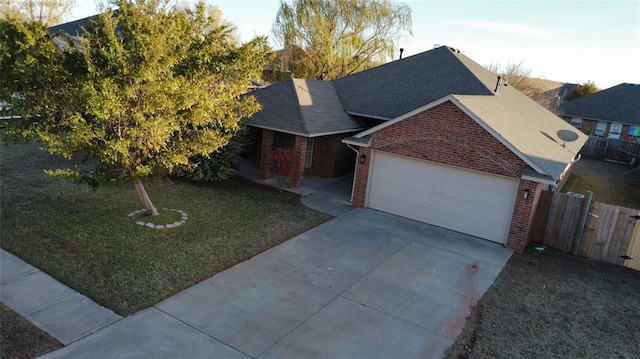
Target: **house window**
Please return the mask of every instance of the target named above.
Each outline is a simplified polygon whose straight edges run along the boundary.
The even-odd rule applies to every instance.
[[[628,134],[629,136],[636,137],[640,137],[640,126],[630,126],[630,128]]]
[[[307,141],[305,155],[305,168],[311,168],[312,166],[313,152],[314,143],[314,139],[312,138],[308,138]]]
[[[608,136],[608,138],[615,139],[619,139],[622,131],[622,124],[618,123],[612,123],[610,129]]]
[[[582,126],[582,119],[580,118],[572,118],[571,121],[571,125],[577,128],[581,128]]]
[[[594,136],[603,137],[607,129],[607,122],[604,122],[598,121],[594,132]]]

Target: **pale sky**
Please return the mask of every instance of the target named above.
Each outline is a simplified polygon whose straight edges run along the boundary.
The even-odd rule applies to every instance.
[[[624,82],[640,84],[640,0],[622,1],[551,1],[539,0],[519,1],[454,0],[450,1],[428,0],[401,0],[412,9],[413,25],[413,36],[397,46],[405,48],[403,58],[432,49],[436,44],[454,47],[481,65],[517,63],[523,62],[523,67],[532,70],[532,76],[563,82],[580,83],[592,80],[601,90]],[[281,0],[206,0],[210,4],[217,5],[223,13],[225,19],[233,23],[238,29],[242,40],[246,41],[257,35],[272,36],[271,29]],[[97,13],[94,0],[78,0],[70,20],[92,15]]]

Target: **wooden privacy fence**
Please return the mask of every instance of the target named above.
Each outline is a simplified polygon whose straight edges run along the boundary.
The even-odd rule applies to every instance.
[[[631,142],[623,140],[590,136],[580,152],[584,157],[593,157],[601,159],[606,159],[635,164],[637,164],[640,159],[640,143]]]
[[[543,244],[550,247],[569,252],[588,258],[625,266],[640,271],[640,210],[596,202],[591,202],[591,196],[582,197],[570,194],[545,192],[540,200],[538,211],[539,215],[544,216],[548,213],[544,234]]]

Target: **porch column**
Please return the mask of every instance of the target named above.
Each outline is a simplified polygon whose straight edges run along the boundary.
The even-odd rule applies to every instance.
[[[273,153],[272,144],[274,135],[272,130],[262,129],[263,132],[261,144],[261,154],[259,164],[259,174],[261,179],[268,179],[272,177],[272,157]]]
[[[291,185],[294,188],[299,188],[303,183],[303,179],[305,166],[306,148],[308,138],[300,136],[295,136],[295,141],[293,151],[294,155],[296,159],[297,167],[296,173],[292,182]]]

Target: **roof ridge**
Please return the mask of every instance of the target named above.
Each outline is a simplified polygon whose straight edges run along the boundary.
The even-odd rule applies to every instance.
[[[482,96],[495,96],[494,91],[489,87],[481,80],[478,77],[474,71],[467,66],[449,47],[444,46],[442,47],[446,47],[448,53],[459,62],[466,71],[471,74],[475,81],[483,87],[490,93],[486,95],[479,95]],[[471,61],[479,66],[481,66],[475,62],[465,55],[459,52],[457,52],[460,56],[464,56],[467,60]],[[496,81],[499,76],[496,75]],[[487,70],[487,72],[492,73]]]

